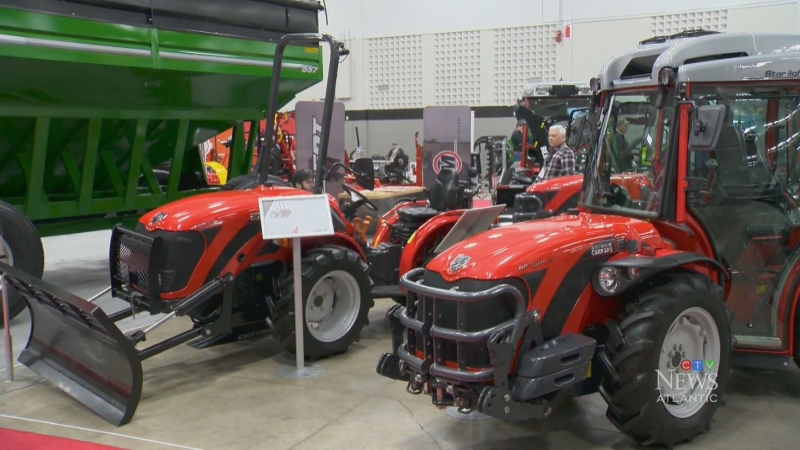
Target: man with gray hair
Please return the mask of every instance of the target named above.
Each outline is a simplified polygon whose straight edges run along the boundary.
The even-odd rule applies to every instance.
[[[554,125],[549,128],[548,137],[549,148],[543,150],[545,161],[536,179],[537,182],[557,177],[571,175],[577,173],[576,168],[576,160],[574,152],[566,144],[566,129],[560,125]]]

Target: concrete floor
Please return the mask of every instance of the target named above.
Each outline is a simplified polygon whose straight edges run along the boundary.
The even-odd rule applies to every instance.
[[[348,353],[315,364],[325,369],[317,377],[295,380],[277,376],[278,369],[293,365],[295,360],[268,337],[201,350],[181,346],[144,361],[144,392],[132,422],[120,428],[111,425],[26,368],[17,365],[13,382],[0,381],[0,427],[79,439],[133,449],[197,448],[202,449],[501,449],[525,448],[546,449],[636,449],[636,444],[617,431],[605,418],[605,404],[598,394],[568,401],[538,432],[531,423],[508,423],[493,419],[476,421],[455,418],[431,405],[429,397],[406,394],[403,382],[394,382],[375,374],[377,358],[391,347],[384,316],[392,301],[380,298],[370,315],[371,323]],[[679,448],[692,449],[795,449],[800,435],[797,419],[800,408],[800,369],[781,372],[735,370],[727,395],[727,403],[718,410],[711,432]],[[45,239],[47,262],[45,279],[87,298],[106,286],[107,231]],[[17,355],[27,341],[28,317],[25,313],[11,323]],[[189,322],[177,318],[153,333],[154,340],[185,328]],[[135,322],[127,321],[121,327],[128,330],[154,319],[140,314]],[[100,304],[109,311],[122,306],[115,300],[104,298]],[[0,378],[5,379],[4,366]]]

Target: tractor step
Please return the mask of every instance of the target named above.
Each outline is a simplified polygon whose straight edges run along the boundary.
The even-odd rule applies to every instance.
[[[595,339],[579,334],[571,333],[554,338],[526,352],[520,356],[511,390],[512,396],[515,400],[526,401],[542,397],[544,395],[567,388],[583,381],[588,377],[591,363],[596,349],[596,343]]]

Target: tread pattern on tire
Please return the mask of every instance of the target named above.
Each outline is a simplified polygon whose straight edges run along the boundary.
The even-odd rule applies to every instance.
[[[19,210],[6,202],[0,201],[0,217],[4,238],[14,254],[14,266],[41,279],[44,269],[44,251],[41,240],[34,224]],[[15,290],[9,288],[9,321],[26,309],[26,303]],[[3,310],[0,306],[0,329],[3,324]]]
[[[734,340],[730,328],[731,310],[720,301],[723,297],[722,288],[701,275],[685,273],[670,273],[669,276],[656,277],[650,285],[650,289],[628,303],[620,321],[608,321],[609,339],[605,353],[620,378],[620,383],[615,383],[608,368],[604,368],[604,376],[599,392],[608,405],[606,416],[613,425],[639,443],[646,444],[656,443],[671,446],[676,443],[688,441],[708,430],[715,410],[721,402],[730,370],[730,354]],[[664,414],[669,414],[653,400],[655,391],[654,373],[649,373],[652,368],[653,349],[657,350],[659,344],[655,342],[662,327],[673,321],[673,315],[681,311],[670,311],[676,300],[688,298],[720,299],[719,307],[724,308],[724,313],[719,314],[727,323],[720,331],[729,335],[729,343],[721,342],[724,357],[718,376],[717,403],[709,403],[694,416],[686,419],[676,419],[668,427],[664,422]],[[662,408],[662,413],[655,408]]]
[[[352,343],[359,340],[361,331],[368,323],[368,312],[375,304],[370,292],[369,266],[355,251],[335,245],[326,246],[309,250],[301,261],[301,271],[304,290],[311,288],[312,283],[319,274],[329,272],[331,265],[335,265],[335,269],[348,271],[358,281],[361,294],[360,311],[349,333],[335,343],[321,343],[311,336],[304,321],[305,332],[304,339],[304,356],[311,361],[344,353]],[[294,287],[293,273],[291,269],[280,283],[280,298],[275,304],[274,332],[276,338],[283,348],[295,354]]]

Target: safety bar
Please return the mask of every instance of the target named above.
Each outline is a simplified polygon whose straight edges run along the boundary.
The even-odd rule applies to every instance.
[[[408,315],[408,307],[396,309],[388,316],[394,327],[404,326],[418,333],[423,355],[423,359],[416,357],[409,348],[409,343],[395,343],[395,353],[415,371],[467,383],[487,382],[494,378],[494,368],[488,368],[476,371],[467,370],[464,344],[479,344],[484,343],[488,346],[493,336],[506,336],[511,331],[510,343],[520,341],[525,327],[524,323],[527,303],[520,290],[509,284],[502,284],[479,292],[466,292],[427,286],[417,280],[425,273],[425,268],[415,268],[400,277],[400,284],[412,295],[422,295],[421,301],[426,302],[434,299],[447,300],[458,303],[456,323],[464,323],[466,311],[462,304],[477,303],[509,295],[514,298],[516,304],[515,317],[480,331],[466,331],[434,325],[433,305],[423,304],[427,310],[422,321]],[[435,362],[442,359],[435,356],[441,346],[434,345],[434,339],[445,339],[457,343],[456,355],[459,368],[455,369]],[[410,300],[406,305],[412,305]]]

